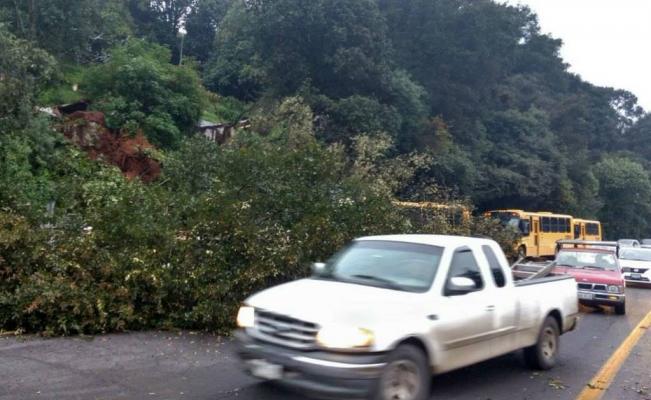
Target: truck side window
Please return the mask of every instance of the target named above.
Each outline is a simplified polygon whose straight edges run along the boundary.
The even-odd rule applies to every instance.
[[[452,259],[448,276],[448,281],[454,277],[466,277],[472,279],[475,283],[477,291],[483,289],[484,285],[480,270],[475,258],[473,255],[471,250],[467,248],[464,248],[455,252]]]
[[[497,287],[504,287],[506,283],[506,279],[504,274],[503,269],[491,247],[487,245],[483,245],[482,250],[487,260],[490,267],[492,276],[495,283]]]

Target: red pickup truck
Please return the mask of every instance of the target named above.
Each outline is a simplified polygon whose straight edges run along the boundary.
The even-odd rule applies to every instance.
[[[556,256],[553,273],[570,275],[574,277],[578,286],[578,297],[580,303],[590,306],[612,306],[618,316],[626,313],[625,290],[625,284],[621,269],[614,249],[583,247],[575,248],[560,248]]]

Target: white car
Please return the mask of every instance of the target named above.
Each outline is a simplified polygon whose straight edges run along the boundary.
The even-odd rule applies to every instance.
[[[651,286],[651,249],[647,248],[621,248],[619,252],[619,260],[625,280],[628,284],[633,284],[647,286]]]
[[[620,239],[616,242],[618,243],[620,247],[640,247],[640,244],[638,240],[634,239]]]
[[[325,264],[316,265],[314,276],[267,289],[248,298],[238,312],[238,329],[235,334],[246,371],[262,380],[272,380],[312,394],[380,399],[424,400],[428,398],[431,375],[445,372],[525,348],[525,358],[530,366],[541,369],[553,368],[558,355],[559,335],[574,329],[578,319],[577,283],[570,276],[551,276],[514,282],[507,260],[496,242],[487,239],[431,235],[392,235],[361,238],[354,241]]]

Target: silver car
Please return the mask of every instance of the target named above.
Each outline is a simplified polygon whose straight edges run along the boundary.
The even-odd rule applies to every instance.
[[[622,239],[618,240],[619,247],[640,247],[640,244],[638,240],[634,239]]]

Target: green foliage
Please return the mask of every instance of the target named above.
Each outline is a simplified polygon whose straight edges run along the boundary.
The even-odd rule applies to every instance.
[[[381,15],[374,1],[368,0],[353,2],[337,0],[318,0],[304,3],[293,0],[281,0],[248,6],[243,2],[236,2],[224,20],[217,42],[217,53],[220,59],[217,68],[228,68],[225,64],[235,63],[239,69],[259,70],[261,74],[258,81],[269,86],[275,95],[282,96],[295,93],[306,80],[310,80],[313,86],[324,91],[325,95],[336,98],[370,93],[386,75],[388,71],[387,57],[389,48]],[[243,59],[227,51],[235,46],[239,47],[240,41],[246,41],[253,54],[253,58]],[[229,86],[238,85],[238,79],[235,75],[227,85],[218,84],[216,88],[227,93]],[[242,60],[249,65],[241,65]],[[215,75],[223,75],[218,70]],[[222,49],[228,50],[222,55]]]
[[[263,1],[203,0],[157,1],[142,0],[24,1],[0,0],[0,327],[60,334],[171,326],[227,330],[238,302],[251,291],[307,273],[307,262],[324,258],[352,237],[372,233],[414,232],[488,235],[510,251],[515,235],[483,217],[457,220],[444,211],[413,219],[392,205],[395,198],[452,203],[462,197],[464,207],[542,209],[601,219],[608,238],[651,235],[650,217],[651,120],[630,92],[593,86],[570,72],[560,56],[561,41],[542,33],[531,9],[484,0],[285,0]],[[151,185],[125,180],[118,170],[87,158],[51,129],[50,121],[37,115],[35,107],[73,101],[84,97],[105,114],[109,127],[127,132],[143,131],[162,151],[163,177]],[[232,142],[220,147],[192,135],[199,117],[232,124],[244,117],[251,119],[252,131],[237,131]],[[184,66],[177,66],[181,40],[177,33],[185,22]],[[207,86],[220,94],[206,92],[194,68],[196,63]]]
[[[649,201],[651,194],[651,180],[648,172],[640,163],[624,157],[610,156],[605,158],[595,166],[595,174],[599,182],[599,195],[604,199],[605,203],[599,215],[604,222],[604,230],[608,238],[617,239],[631,236],[635,238],[646,237],[650,229],[649,221],[651,220],[651,205]]]
[[[209,58],[211,54],[216,34],[227,11],[233,0],[199,0],[191,10],[187,17],[185,24],[187,35],[185,38],[184,53],[193,57],[201,63],[205,63]]]
[[[486,123],[487,135],[494,139],[484,149],[484,158],[487,169],[482,171],[480,191],[474,195],[495,208],[500,208],[505,202],[516,208],[544,208],[558,204],[558,198],[552,197],[561,179],[560,173],[563,163],[556,151],[556,143],[545,114],[533,108],[525,113],[514,110],[496,113]]]
[[[33,43],[17,38],[9,32],[0,24],[0,70],[0,135],[8,131],[24,127],[34,115],[35,100],[54,74],[56,66],[54,59],[46,52],[35,47]]]
[[[165,148],[175,147],[183,135],[193,134],[196,122],[199,120],[205,100],[198,76],[192,68],[185,65],[177,66],[169,64],[169,51],[163,47],[140,40],[130,40],[125,44],[113,49],[107,62],[93,67],[88,70],[81,89],[95,101],[94,107],[105,112],[108,126],[117,129],[125,129],[131,132],[141,129],[152,142]]]
[[[121,0],[126,3],[134,21],[136,34],[140,37],[160,44],[171,50],[172,58],[167,59],[175,64],[179,63],[180,47],[180,43],[179,32],[181,27],[190,14],[197,6],[197,0]]]
[[[390,197],[357,174],[352,175],[342,147],[325,147],[314,139],[310,109],[299,98],[291,98],[279,104],[271,114],[270,135],[242,134],[233,144],[222,147],[198,137],[185,140],[178,150],[166,154],[164,179],[158,184],[146,185],[123,178],[117,170],[86,159],[54,136],[55,149],[39,146],[28,136],[16,136],[0,148],[12,157],[3,156],[0,180],[3,207],[0,217],[0,324],[3,328],[59,334],[87,333],[140,328],[173,326],[227,331],[231,326],[235,309],[247,294],[274,283],[305,275],[310,261],[326,258],[351,238],[362,235],[403,231],[406,225],[393,206]],[[49,171],[47,191],[40,193],[39,182]],[[57,201],[52,213],[45,212],[45,205],[53,198]],[[45,164],[30,162],[41,157]],[[10,176],[20,177],[18,186]]]
[[[202,118],[213,122],[218,122],[235,123],[244,117],[248,117],[251,107],[235,98],[220,96],[211,92],[207,92],[208,103],[203,115]]]
[[[331,100],[324,96],[318,96],[313,100],[315,111],[321,115],[322,121],[319,131],[319,137],[328,142],[340,141],[349,144],[356,135],[366,134],[389,133],[395,135],[401,128],[401,116],[395,108],[381,103],[373,97],[356,95],[338,100]]]
[[[352,165],[352,173],[362,179],[371,182],[374,190],[392,197],[408,188],[419,170],[424,169],[431,161],[431,157],[426,154],[413,153],[409,154],[394,155],[394,142],[387,134],[379,134],[375,136],[362,135],[355,138],[353,146],[354,150]]]
[[[38,104],[45,106],[52,106],[64,104],[68,104],[83,100],[82,95],[79,90],[79,86],[81,83],[85,69],[75,64],[60,65],[58,72],[48,86],[38,97]]]
[[[188,283],[195,291],[193,300],[196,304],[190,318],[203,326],[217,328],[230,324],[232,316],[243,294],[265,287],[270,284],[305,275],[310,261],[324,259],[354,236],[399,230],[399,221],[388,198],[375,193],[357,179],[348,175],[345,161],[341,152],[310,142],[289,148],[284,144],[292,141],[288,137],[284,141],[249,138],[244,145],[235,145],[221,151],[213,149],[217,154],[204,152],[205,143],[198,141],[183,149],[177,159],[181,163],[197,163],[197,155],[217,159],[220,166],[207,192],[199,194],[200,209],[189,219],[196,221],[187,235],[188,259],[183,269],[193,278]]]
[[[66,0],[26,1],[0,0],[0,14],[5,16],[13,33],[22,38],[37,42],[39,46],[62,60],[70,62],[84,63],[99,60],[105,55],[105,51],[132,33],[131,20],[123,0],[93,0],[71,1]]]
[[[361,132],[385,131],[394,135],[403,134],[417,126],[426,116],[425,93],[405,71],[397,69],[391,61],[391,49],[384,21],[375,1],[314,0],[307,3],[295,0],[282,0],[259,3],[234,2],[221,22],[212,58],[205,69],[204,79],[208,87],[223,94],[249,101],[265,97],[280,98],[301,93],[317,114],[328,122],[319,128],[319,136],[329,140],[347,140],[351,136]]]

